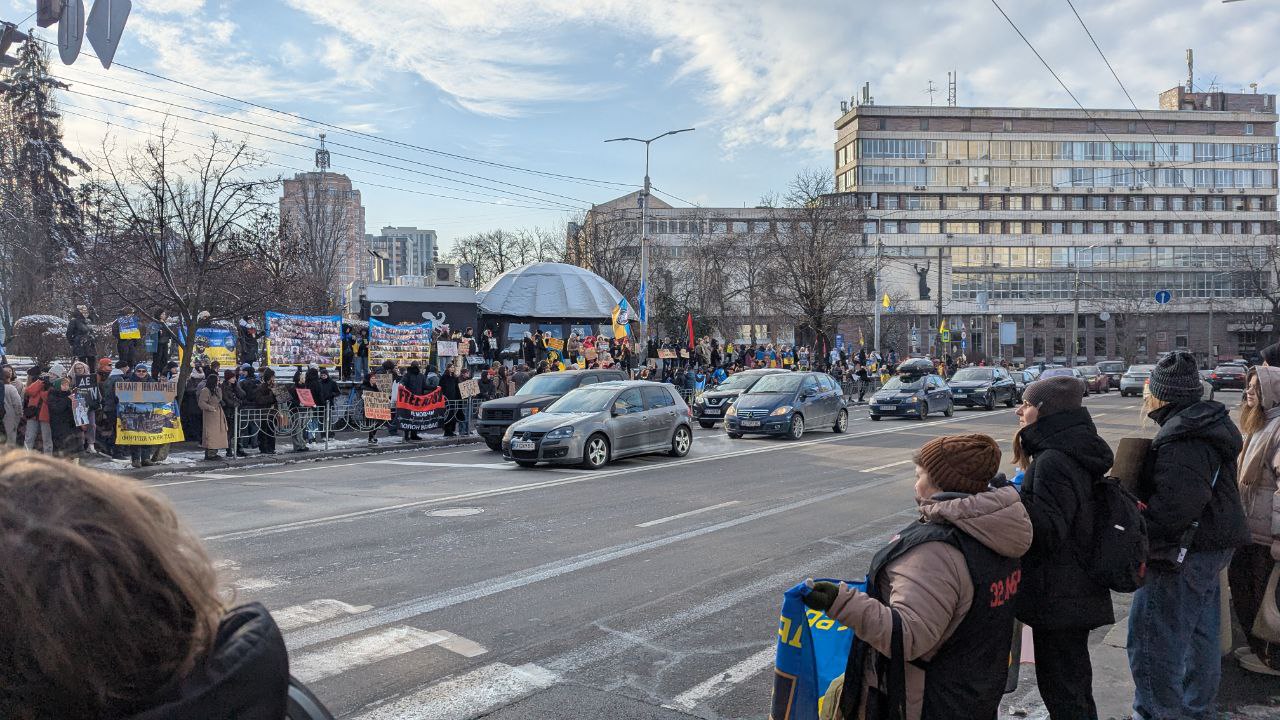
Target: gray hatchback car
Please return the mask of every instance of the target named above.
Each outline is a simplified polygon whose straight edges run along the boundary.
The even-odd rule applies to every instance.
[[[616,381],[595,384],[572,390],[539,413],[519,420],[511,425],[502,439],[503,457],[525,467],[531,467],[540,462],[555,464],[579,464],[592,469],[601,467],[611,459],[651,453],[664,452],[680,458],[689,453],[693,440],[690,409],[672,385],[643,381]]]

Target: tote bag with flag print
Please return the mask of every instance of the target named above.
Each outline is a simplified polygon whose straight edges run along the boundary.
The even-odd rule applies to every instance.
[[[824,696],[834,682],[845,673],[854,639],[853,630],[821,612],[807,607],[801,599],[812,590],[804,581],[785,591],[779,623],[770,720],[818,720]],[[866,591],[866,579],[859,581],[844,581],[849,587]],[[843,581],[828,579],[827,582],[838,583]]]

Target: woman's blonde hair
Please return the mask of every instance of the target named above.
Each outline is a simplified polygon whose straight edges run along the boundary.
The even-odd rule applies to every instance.
[[[180,523],[169,503],[134,481],[21,450],[0,455],[0,648],[0,717],[30,720],[118,717],[137,714],[187,675],[213,644],[223,608],[217,593],[215,572],[199,540]]]
[[[1267,420],[1266,415],[1267,409],[1262,407],[1262,398],[1260,388],[1260,380],[1255,369],[1249,369],[1246,384],[1246,390],[1251,383],[1258,386],[1255,405],[1250,406],[1241,401],[1241,418],[1240,425],[1247,442],[1248,438],[1265,427]]]
[[[1146,391],[1140,410],[1141,419],[1143,427],[1147,425],[1150,413],[1169,404],[1167,401],[1160,399]]]

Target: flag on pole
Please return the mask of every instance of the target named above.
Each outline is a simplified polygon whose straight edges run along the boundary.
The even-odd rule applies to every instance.
[[[646,282],[642,280],[639,290],[638,309],[638,319],[643,325],[647,320],[647,301]]]
[[[694,334],[694,329],[691,311],[687,316],[686,324],[688,337],[688,348],[693,349],[696,344]]]
[[[886,293],[884,293],[881,303],[883,308],[891,308],[891,303],[889,295]]]
[[[943,333],[947,331],[947,326],[945,318],[941,320],[939,328],[939,333]]]
[[[630,308],[625,298],[620,298],[612,314],[613,331],[615,340],[627,337],[630,333],[630,329],[628,324],[630,319]]]

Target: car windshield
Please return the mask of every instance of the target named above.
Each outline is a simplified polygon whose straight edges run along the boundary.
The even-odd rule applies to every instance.
[[[1070,368],[1051,368],[1046,370],[1041,374],[1040,378],[1046,378],[1060,376],[1075,377],[1075,372]]]
[[[547,407],[545,413],[576,413],[601,412],[609,408],[612,401],[617,392],[617,389],[585,387],[570,391]]]
[[[992,369],[976,368],[965,368],[956,372],[951,379],[954,381],[988,381],[992,379],[993,373]]]
[[[759,374],[747,374],[741,373],[729,377],[722,383],[716,386],[715,390],[746,390],[752,387],[763,376]]]
[[[557,395],[565,393],[574,387],[578,378],[572,375],[542,375],[531,378],[513,395],[517,396],[542,395],[546,394]]]
[[[797,374],[775,374],[762,377],[750,390],[751,394],[764,393],[786,393],[795,392],[799,387],[805,376]]]
[[[1232,365],[1224,365],[1216,368],[1215,371],[1221,374],[1235,374],[1242,375],[1246,373],[1243,367]]]
[[[897,391],[912,391],[922,389],[927,380],[927,376],[895,376],[888,381],[883,387],[884,390]]]
[[[1090,366],[1080,367],[1080,372],[1087,377],[1093,377],[1099,374],[1099,369],[1096,367]]]

